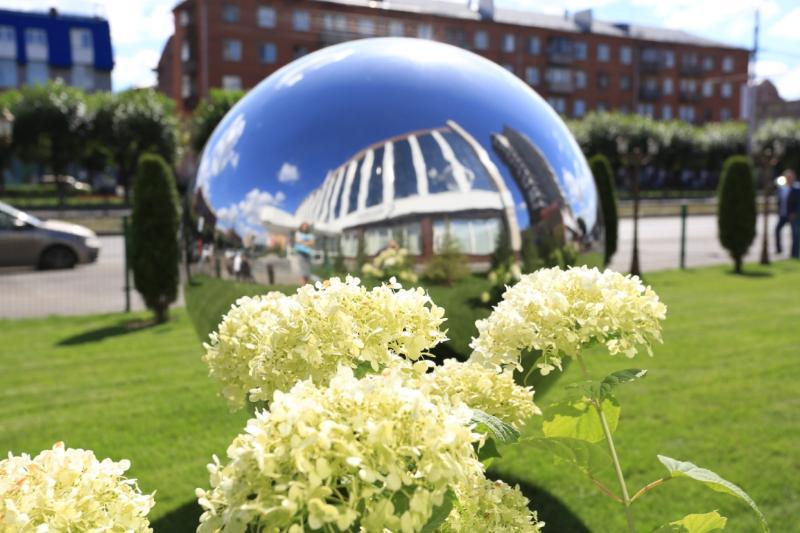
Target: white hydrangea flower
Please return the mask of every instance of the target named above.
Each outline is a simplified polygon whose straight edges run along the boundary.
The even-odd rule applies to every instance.
[[[504,293],[503,298],[489,317],[476,323],[479,334],[470,345],[474,351],[471,359],[482,364],[495,367],[519,366],[521,354],[526,349],[542,350],[543,360],[538,364],[543,375],[561,366],[561,355],[575,357],[581,349],[593,342],[603,343],[610,354],[621,354],[632,358],[640,347],[644,347],[652,356],[651,343],[661,340],[661,321],[665,318],[666,307],[650,287],[645,287],[637,276],[627,276],[608,270],[601,272],[597,268],[578,267],[562,270],[556,267],[537,271],[523,276],[519,282]]]
[[[528,508],[529,500],[520,492],[519,487],[511,487],[503,481],[494,481],[481,476],[474,476],[468,481],[456,487],[457,500],[446,521],[437,531],[441,533],[461,533],[465,532],[496,533],[539,533],[545,524],[539,521],[536,513]]]
[[[288,391],[297,381],[311,378],[316,384],[325,384],[341,363],[352,368],[368,363],[376,372],[401,355],[413,361],[427,354],[428,350],[447,338],[440,328],[444,321],[444,310],[433,303],[422,288],[404,290],[393,278],[389,283],[369,290],[361,286],[357,278],[347,277],[344,281],[334,278],[326,282],[303,286],[292,297],[274,293],[252,298],[248,297],[238,299],[205,346],[206,352],[204,359],[210,370],[210,375],[222,384],[221,393],[235,409],[243,407],[247,399],[251,401],[270,400],[274,391]]]
[[[324,388],[309,381],[298,382],[288,393],[276,392],[269,408],[248,422],[245,433],[237,437],[227,451],[229,462],[223,466],[217,459],[209,466],[211,490],[198,490],[199,503],[204,510],[198,532],[245,531],[248,527],[270,531],[292,531],[315,530],[332,526],[342,531],[358,526],[365,531],[420,531],[450,489],[482,472],[472,445],[480,439],[468,426],[471,411],[464,406],[455,407],[427,396],[400,366],[358,380],[350,368],[342,366]]]
[[[116,462],[109,459],[98,461],[91,450],[65,449],[63,443],[56,443],[51,450],[43,451],[33,459],[29,455],[13,456],[10,452],[7,459],[0,461],[0,530],[4,532],[92,531],[117,532],[151,532],[147,516],[155,503],[152,495],[141,494],[133,479],[127,479],[122,475],[131,467],[128,460]]]

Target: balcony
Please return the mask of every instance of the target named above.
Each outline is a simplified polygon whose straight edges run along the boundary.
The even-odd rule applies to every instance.
[[[680,65],[680,70],[681,74],[691,76],[698,76],[704,73],[703,68],[700,63],[685,63]]]
[[[652,88],[642,87],[639,92],[639,99],[642,101],[654,101],[658,100],[661,96],[661,91],[657,88]]]
[[[574,57],[573,51],[571,47],[568,48],[564,47],[548,47],[547,54],[548,61],[553,64],[564,65],[568,65],[572,64]]]
[[[648,59],[650,58],[642,58],[640,62],[640,72],[647,74],[652,74],[659,73],[664,67],[663,62],[658,58]]]
[[[335,30],[325,29],[320,32],[320,44],[323,46],[328,46],[366,37],[365,35],[361,35],[355,32],[349,31]]]
[[[546,87],[550,93],[564,94],[568,94],[573,92],[574,88],[574,84],[572,80],[546,80]]]
[[[679,93],[679,97],[680,101],[685,102],[698,102],[701,98],[701,93],[698,91],[693,91],[681,90]]]

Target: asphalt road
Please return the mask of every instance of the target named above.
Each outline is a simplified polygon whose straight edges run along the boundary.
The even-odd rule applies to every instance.
[[[123,240],[118,236],[101,237],[102,247],[98,262],[90,265],[81,265],[72,270],[54,271],[38,271],[31,269],[0,269],[0,318],[12,318],[54,315],[72,315],[124,311]],[[640,222],[640,261],[643,272],[665,269],[679,268],[680,219],[676,217],[643,218]],[[687,219],[687,267],[731,263],[728,254],[719,244],[717,237],[716,217],[712,216],[692,216]],[[609,267],[622,272],[629,271],[632,236],[632,220],[623,218],[620,223],[618,251]],[[758,220],[759,235],[752,246],[746,260],[750,262],[758,261],[760,251],[761,219]],[[131,305],[134,310],[144,309],[143,304],[136,290],[131,290]],[[788,250],[789,236],[787,227],[784,233],[784,248]],[[774,258],[774,239],[770,233],[771,252]],[[774,226],[774,217],[770,221],[770,232]],[[183,305],[181,297],[176,305]]]

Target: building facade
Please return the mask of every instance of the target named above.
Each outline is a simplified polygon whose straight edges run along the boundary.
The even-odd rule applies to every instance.
[[[108,21],[99,17],[64,15],[52,8],[48,13],[23,12],[0,10],[0,89],[15,88],[40,84],[58,79],[89,92],[111,89],[111,72],[114,64]]]
[[[381,36],[404,36],[438,40],[466,48],[503,66],[534,88],[563,116],[579,117],[592,110],[634,112],[660,119],[678,118],[697,123],[741,118],[741,90],[747,79],[749,52],[677,30],[595,21],[590,10],[563,17],[495,8],[491,0],[476,0],[462,4],[432,0],[369,1],[365,0],[185,0],[174,8],[175,32],[165,47],[158,71],[160,89],[177,100],[182,109],[191,110],[212,88],[247,89],[292,60],[323,47],[353,39]]]

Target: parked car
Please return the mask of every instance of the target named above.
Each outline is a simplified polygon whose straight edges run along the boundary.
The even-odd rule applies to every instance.
[[[64,184],[66,190],[71,191],[88,193],[92,193],[92,187],[87,183],[80,181],[73,176],[65,175],[61,176],[49,175],[45,175],[41,177],[41,183],[46,184],[56,184],[60,182]]]
[[[100,242],[95,233],[88,228],[78,225],[54,220],[44,221],[0,202],[0,266],[33,266],[44,269],[71,268],[78,264],[96,262],[100,249]]]

